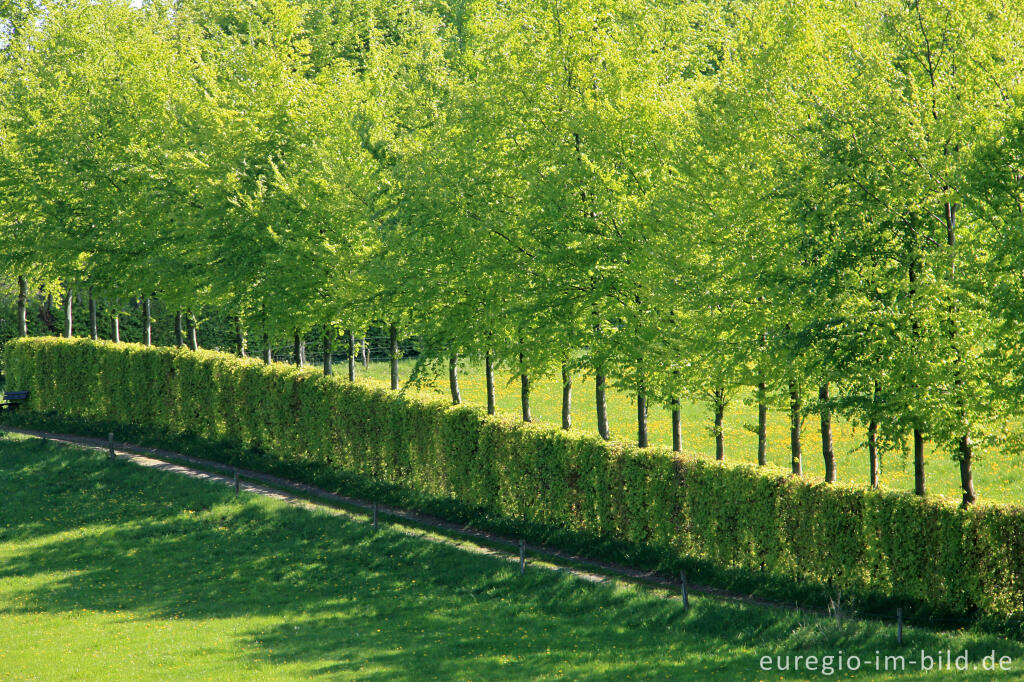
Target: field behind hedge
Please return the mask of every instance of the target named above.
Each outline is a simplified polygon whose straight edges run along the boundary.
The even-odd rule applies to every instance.
[[[1009,445],[1004,449],[980,450],[975,465],[975,487],[981,501],[1004,503],[1024,503],[1024,452]],[[754,392],[737,392],[726,412],[724,427],[727,461],[757,463],[757,405],[750,402]],[[833,416],[833,437],[840,481],[866,487],[870,483],[865,429]],[[683,400],[681,406],[684,452],[713,459],[712,413],[706,403]],[[945,452],[933,449],[930,443],[926,444],[926,467],[929,493],[960,501],[959,465]],[[560,377],[536,377],[531,384],[532,415],[535,421],[561,425],[561,390]],[[636,437],[636,399],[628,393],[612,388],[607,393],[609,422],[613,439],[632,443]],[[790,421],[785,407],[772,407],[768,413],[768,462],[786,471],[790,467]],[[574,378],[573,430],[592,435],[597,435],[593,380],[579,375]],[[803,475],[812,480],[822,480],[824,471],[818,418],[812,414],[803,423]],[[913,491],[913,460],[904,453],[889,453],[882,457],[881,486],[892,490]],[[483,365],[466,361],[461,365],[460,384],[463,401],[472,406],[486,407],[486,388]],[[496,384],[496,406],[499,413],[515,418],[521,414],[518,378],[499,374]],[[671,447],[671,417],[668,410],[653,405],[649,411],[649,437],[652,445]],[[388,386],[390,366],[388,362],[371,362],[367,369],[357,364],[357,379],[378,388]],[[448,395],[447,377],[425,375],[418,386],[443,398]],[[412,374],[415,360],[402,360],[399,364],[403,383]]]

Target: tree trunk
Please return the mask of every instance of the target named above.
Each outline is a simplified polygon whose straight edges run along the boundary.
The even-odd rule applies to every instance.
[[[73,334],[73,312],[72,308],[73,304],[73,291],[69,288],[66,293],[63,304],[64,321],[63,336],[66,338],[71,338]]]
[[[532,416],[530,406],[530,383],[528,375],[521,370],[521,396],[522,418],[523,422],[532,422]],[[519,357],[520,366],[522,369],[523,361],[523,356],[520,352]]]
[[[333,330],[328,327],[324,334],[323,345],[323,374],[326,376],[331,376],[333,372],[332,342]]]
[[[462,402],[458,378],[458,355],[455,354],[449,357],[449,381],[451,398],[453,405],[458,405]]]
[[[272,355],[272,348],[270,344],[269,337],[268,333],[263,333],[263,362],[268,365],[271,364],[273,360]]]
[[[757,391],[758,407],[758,466],[765,466],[767,463],[766,449],[767,443],[767,413],[766,390],[766,383],[762,380],[758,385]]]
[[[648,447],[648,422],[647,424],[648,411],[646,389],[643,379],[638,382],[637,391],[637,445],[640,449]]]
[[[197,333],[197,321],[191,310],[187,310],[188,339],[189,347],[192,351],[197,351],[199,347]]]
[[[958,204],[947,202],[944,205],[947,230],[947,244],[950,246],[954,246],[956,242],[956,216],[959,206]]]
[[[605,375],[598,371],[595,375],[595,400],[596,406],[598,431],[601,438],[605,440],[610,440],[610,434],[608,422],[605,382]]]
[[[716,460],[721,461],[725,458],[723,425],[725,404],[724,395],[724,389],[719,388],[715,390],[715,425],[714,425],[716,445]]]
[[[926,495],[925,482],[923,437],[919,429],[913,429],[914,452],[914,460],[915,494],[922,496]],[[915,260],[911,260],[908,270],[909,292],[909,296],[912,302],[916,294],[916,281]],[[916,338],[919,324],[916,318],[913,318],[912,325],[912,329]]]
[[[973,482],[972,459],[973,461],[973,447],[969,435],[964,435],[961,439],[959,444],[960,464],[961,484],[963,492],[962,505],[965,508],[975,503],[976,499]]]
[[[832,483],[836,482],[836,467],[831,422],[831,408],[828,402],[830,400],[829,385],[826,381],[819,388],[819,398],[821,402],[820,415],[820,422],[822,445],[822,451],[825,468],[825,482]]]
[[[913,430],[914,450],[914,468],[915,494],[921,496],[926,496],[924,460],[924,445],[923,436],[920,430],[916,428]]]
[[[176,347],[182,347],[184,344],[184,338],[182,324],[182,312],[178,310],[175,317],[175,341]]]
[[[235,316],[236,334],[236,344],[239,357],[243,358],[247,357],[247,347],[246,349],[247,342],[244,328],[240,316]]]
[[[346,330],[346,336],[348,343],[348,375],[350,383],[355,381],[355,372],[356,356],[354,331],[350,330]]]
[[[792,473],[798,476],[802,475],[802,458],[800,434],[801,426],[801,419],[800,415],[801,407],[801,398],[798,387],[795,381],[790,381],[789,385],[790,391],[791,423],[791,455]]]
[[[567,430],[571,429],[572,423],[571,411],[572,393],[572,375],[563,361],[561,368],[562,380],[562,429]]]
[[[360,348],[362,362],[364,369],[368,369],[370,361],[369,351],[366,337],[365,334],[362,338],[361,349]]]
[[[295,331],[293,337],[293,363],[300,368],[304,367],[306,362],[305,353],[305,341],[301,334],[297,331]]]
[[[878,424],[876,420],[870,419],[868,427],[868,442],[870,470],[870,487],[876,490],[879,486],[879,476],[880,470],[877,446],[877,436]]]
[[[390,384],[391,390],[399,390],[399,374],[398,361],[399,357],[398,330],[396,325],[392,323],[389,326],[390,378]]]
[[[27,281],[23,275],[18,277],[19,290],[17,306],[18,324],[18,332],[20,337],[28,337],[27,318],[27,310],[28,288]]]
[[[89,314],[90,336],[94,341],[99,339],[98,322],[97,305],[91,291],[90,292],[88,305],[89,307]]]
[[[671,402],[672,408],[671,412],[672,424],[672,448],[674,452],[681,452],[681,420],[680,403],[678,398],[673,398]]]
[[[485,369],[487,397],[487,411],[489,415],[494,415],[496,410],[495,401],[495,394],[494,371],[493,362],[490,350],[487,350],[485,356]]]
[[[111,316],[111,338],[114,343],[120,343],[120,335],[119,314],[116,313]]]
[[[959,444],[959,458],[962,492],[962,506],[966,508],[975,502],[976,498],[973,483],[973,448],[969,433],[965,433],[961,438]],[[956,244],[956,233],[958,204],[945,202],[945,213],[947,228],[947,244],[952,247]],[[960,351],[955,348],[956,330],[955,323],[950,325],[950,337],[956,353],[956,384],[959,389],[964,382],[960,376]],[[957,308],[951,305],[949,312],[952,323]],[[966,417],[963,403],[961,401],[961,419]]]
[[[54,323],[53,309],[53,301],[52,294],[47,294],[44,304],[39,313],[40,320],[47,335],[50,335],[56,331]]]
[[[143,341],[145,346],[152,346],[152,327],[151,304],[151,297],[145,297],[143,304]]]

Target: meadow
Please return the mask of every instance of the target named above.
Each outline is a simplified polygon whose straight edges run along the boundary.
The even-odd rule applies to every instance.
[[[245,493],[236,497],[227,487],[103,459],[102,454],[5,434],[0,441],[0,672],[2,679],[289,679],[319,676],[344,679],[805,679],[807,673],[764,673],[757,667],[761,655],[818,655],[839,650],[873,660],[875,652],[912,655],[919,650],[969,650],[975,662],[993,650],[1017,660],[1024,656],[1023,645],[972,631],[943,633],[908,626],[904,648],[894,646],[892,624],[828,618],[796,611],[694,596],[689,611],[657,589],[623,584],[591,584],[561,573],[532,568],[521,578],[515,564],[424,540],[385,526],[375,533],[367,524]],[[902,679],[930,679],[929,674],[909,667]],[[972,672],[962,679],[992,679],[992,673]]]
[[[979,453],[975,468],[975,486],[982,502],[1024,503],[1024,453],[1011,446]],[[727,461],[757,462],[757,408],[752,390],[749,394],[737,393],[726,410],[723,428]],[[839,481],[868,486],[869,474],[866,429],[834,416],[833,433]],[[681,403],[683,451],[708,458],[714,458],[713,416],[708,404],[685,399]],[[960,503],[959,466],[948,453],[934,448],[926,444],[926,470],[929,496],[946,496],[952,503]],[[561,392],[560,377],[550,376],[532,379],[531,408],[534,421],[561,425]],[[788,472],[790,466],[790,424],[787,406],[771,406],[768,412],[768,463]],[[612,439],[636,442],[636,398],[613,388],[608,390],[608,412]],[[593,380],[576,376],[573,385],[573,428],[597,435]],[[914,491],[912,457],[899,452],[882,455],[880,480],[883,487],[903,491]],[[818,417],[813,415],[805,418],[802,427],[804,476],[820,481],[824,473]],[[463,400],[468,405],[486,407],[486,388],[483,365],[467,362],[460,365],[460,387]],[[514,416],[521,415],[519,378],[500,374],[496,376],[496,409],[501,413]],[[649,443],[671,448],[671,416],[669,410],[652,405],[649,410]],[[357,363],[357,380],[386,386],[389,380],[389,362],[370,362],[368,369]],[[424,373],[416,388],[448,397],[447,374],[435,375]],[[415,361],[407,358],[399,363],[403,386],[413,372]]]

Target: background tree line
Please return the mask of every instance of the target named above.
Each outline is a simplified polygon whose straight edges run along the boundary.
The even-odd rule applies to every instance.
[[[679,401],[704,400],[711,408],[718,460],[727,455],[721,426],[737,398],[759,404],[759,462],[764,464],[767,410],[785,410],[791,417],[792,472],[801,475],[807,428],[813,424],[829,482],[837,478],[830,425],[836,415],[865,425],[873,485],[881,450],[912,450],[917,494],[926,494],[925,440],[960,463],[963,503],[974,502],[972,463],[981,450],[1002,445],[1021,413],[1024,303],[1022,12],[1014,0],[742,0],[730,3],[647,0],[227,1],[2,1],[0,9],[0,278],[18,307],[17,332],[29,333],[27,306],[50,299],[65,334],[105,327],[114,339],[129,316],[142,342],[198,346],[203,320],[214,320],[236,350],[263,354],[289,341],[300,364],[308,338],[355,361],[369,327],[386,334],[393,388],[398,388],[397,360],[414,337],[421,364],[448,374],[453,403],[460,401],[460,360],[485,363],[491,412],[495,371],[520,376],[523,420],[530,421],[530,382],[548,374],[562,378],[564,428],[572,427],[574,377],[593,376],[599,432],[609,439],[605,392],[615,386],[637,397],[637,443],[647,445],[647,410],[659,405],[674,412],[674,447],[680,450]],[[168,313],[158,332],[152,329],[155,307]]]

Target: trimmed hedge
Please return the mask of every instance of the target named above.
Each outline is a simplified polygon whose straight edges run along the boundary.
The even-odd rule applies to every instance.
[[[279,460],[363,476],[527,525],[653,548],[663,553],[782,580],[921,604],[937,611],[1018,619],[1024,611],[1024,509],[984,504],[965,511],[945,501],[920,499],[914,495],[821,484],[750,467],[679,456],[656,447],[643,450],[557,430],[489,417],[472,408],[451,406],[437,400],[374,388],[282,364],[267,365],[216,352],[49,338],[29,338],[8,342],[5,351],[7,386],[31,392],[30,411],[155,429],[215,441],[232,441]]]

